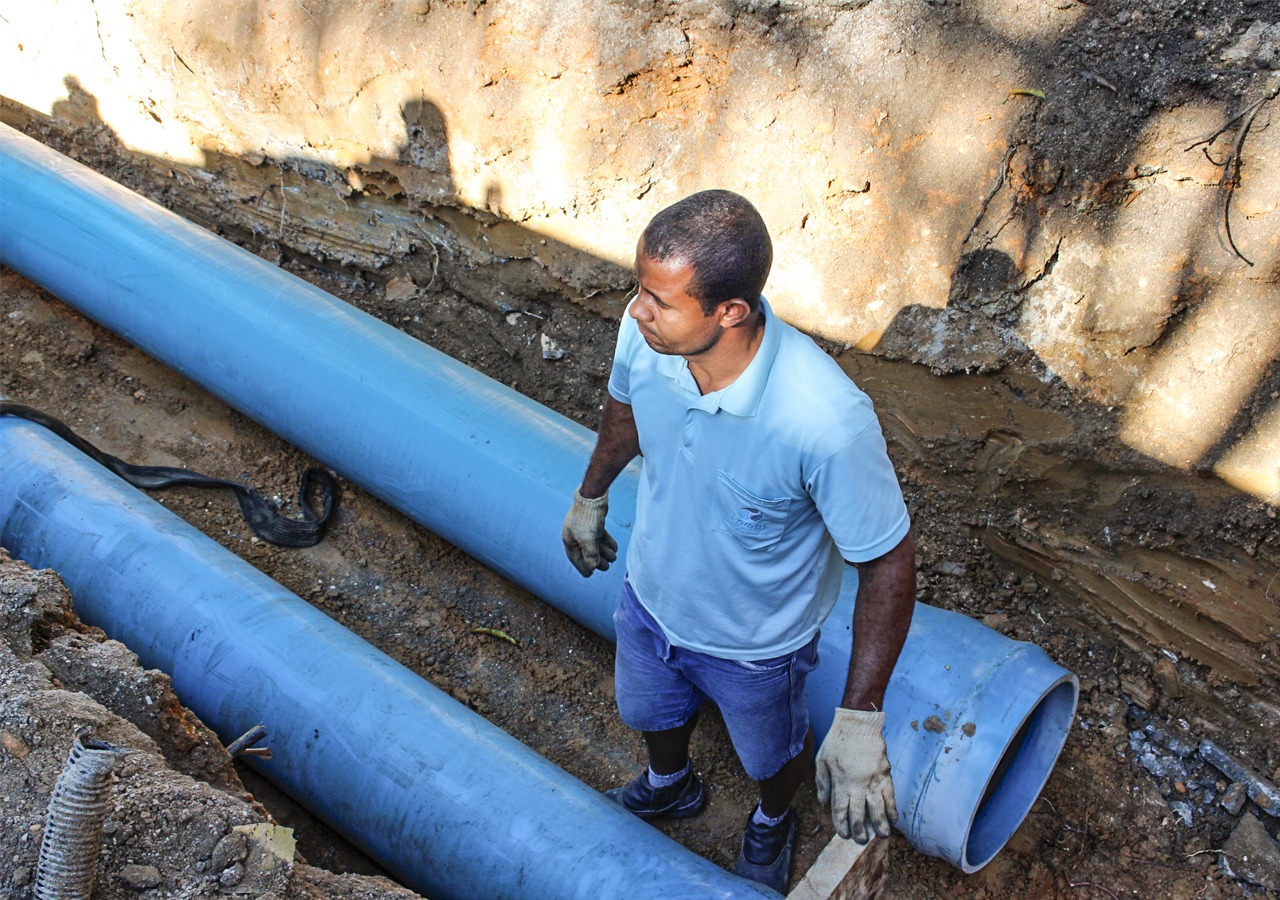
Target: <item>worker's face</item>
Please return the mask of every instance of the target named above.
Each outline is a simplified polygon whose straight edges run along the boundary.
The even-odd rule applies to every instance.
[[[661,354],[693,357],[707,352],[715,346],[723,333],[719,308],[711,315],[705,314],[698,300],[689,294],[688,288],[693,277],[692,266],[679,259],[660,261],[649,258],[638,247],[635,265],[639,283],[636,298],[630,308],[630,315],[637,321],[640,331],[651,348]]]

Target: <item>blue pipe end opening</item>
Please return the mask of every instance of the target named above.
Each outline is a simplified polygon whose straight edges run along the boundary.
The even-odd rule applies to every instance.
[[[1030,811],[1046,782],[1064,745],[1074,717],[1078,695],[1078,681],[1074,675],[1066,674],[1054,683],[1030,712],[1009,741],[984,788],[982,798],[972,817],[959,866],[967,873],[974,872],[986,865],[1010,839]]]

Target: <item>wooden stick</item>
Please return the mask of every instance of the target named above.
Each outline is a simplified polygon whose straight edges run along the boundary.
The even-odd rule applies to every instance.
[[[865,845],[859,845],[853,841],[836,836],[829,842],[801,881],[788,895],[788,900],[873,900],[883,896],[888,878],[889,864],[888,840],[874,839]]]
[[[226,747],[227,751],[232,758],[242,754],[249,748],[263,739],[267,735],[267,730],[263,724],[258,724]]]

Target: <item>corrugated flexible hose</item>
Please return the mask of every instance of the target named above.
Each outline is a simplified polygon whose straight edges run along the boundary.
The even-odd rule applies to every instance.
[[[55,785],[50,801],[38,860],[34,897],[39,900],[88,900],[93,891],[104,820],[108,809],[112,776],[115,766],[130,750],[89,738],[86,728],[77,733],[67,761]]]

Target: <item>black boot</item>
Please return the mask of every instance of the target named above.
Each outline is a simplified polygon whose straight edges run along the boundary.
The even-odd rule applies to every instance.
[[[784,895],[790,878],[792,858],[797,830],[797,818],[793,810],[789,808],[781,822],[774,826],[764,825],[755,823],[754,810],[749,816],[744,832],[742,845],[734,873],[772,888]]]
[[[701,811],[704,801],[704,789],[701,781],[690,765],[690,771],[681,779],[668,787],[656,788],[649,783],[647,771],[625,786],[606,791],[604,795],[644,820],[659,818],[671,819],[692,816]]]

